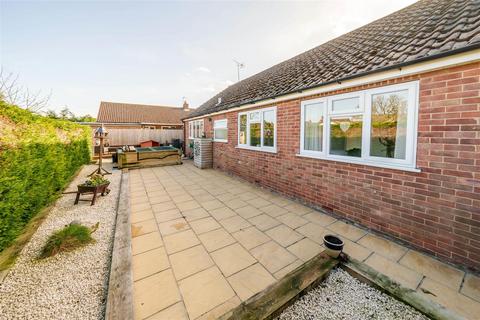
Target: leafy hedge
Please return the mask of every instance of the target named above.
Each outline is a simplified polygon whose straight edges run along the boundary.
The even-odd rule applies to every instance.
[[[82,165],[90,161],[91,139],[90,129],[68,121],[52,119],[35,114],[0,100],[0,252],[10,245],[33,216],[53,200]]]

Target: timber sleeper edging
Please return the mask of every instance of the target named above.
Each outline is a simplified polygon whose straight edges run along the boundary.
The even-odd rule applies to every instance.
[[[299,295],[323,281],[332,269],[339,264],[339,261],[331,258],[322,252],[304,264],[292,271],[283,278],[239,305],[222,316],[218,319],[225,320],[268,319],[279,313],[290,304],[294,302]]]
[[[131,254],[131,237],[130,216],[129,187],[129,177],[128,168],[122,171],[120,195],[118,199],[116,222],[109,279],[108,284],[107,300],[106,304],[105,319],[114,320],[133,319],[133,280]]]
[[[341,264],[341,267],[354,277],[386,293],[400,301],[411,306],[420,312],[433,319],[444,320],[462,320],[464,318],[439,304],[429,299],[412,289],[403,286],[389,277],[375,270],[369,266],[353,258],[349,257],[348,261]]]

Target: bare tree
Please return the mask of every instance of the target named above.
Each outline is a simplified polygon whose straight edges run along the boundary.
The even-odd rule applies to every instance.
[[[29,89],[19,85],[18,80],[19,76],[14,74],[10,72],[6,72],[3,67],[0,67],[0,98],[10,104],[16,105],[25,109],[35,112],[39,111],[47,106],[51,96],[51,92],[47,95],[43,95],[40,91],[33,93]]]

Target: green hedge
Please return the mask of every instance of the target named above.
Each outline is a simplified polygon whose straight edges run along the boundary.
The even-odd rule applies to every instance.
[[[80,167],[90,161],[91,135],[89,128],[68,121],[52,119],[35,114],[15,106],[10,105],[0,100],[0,252],[12,243],[32,217],[52,201],[70,180]]]

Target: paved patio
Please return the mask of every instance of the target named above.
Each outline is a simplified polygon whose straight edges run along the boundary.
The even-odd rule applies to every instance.
[[[134,294],[135,319],[214,319],[270,285],[323,250],[322,243],[323,234],[332,233],[340,235],[345,242],[345,251],[354,258],[454,311],[467,318],[474,319],[480,314],[480,278],[462,271],[412,250],[406,248],[281,196],[215,170],[199,170],[189,160],[182,165],[134,170],[130,170],[130,181]]]

